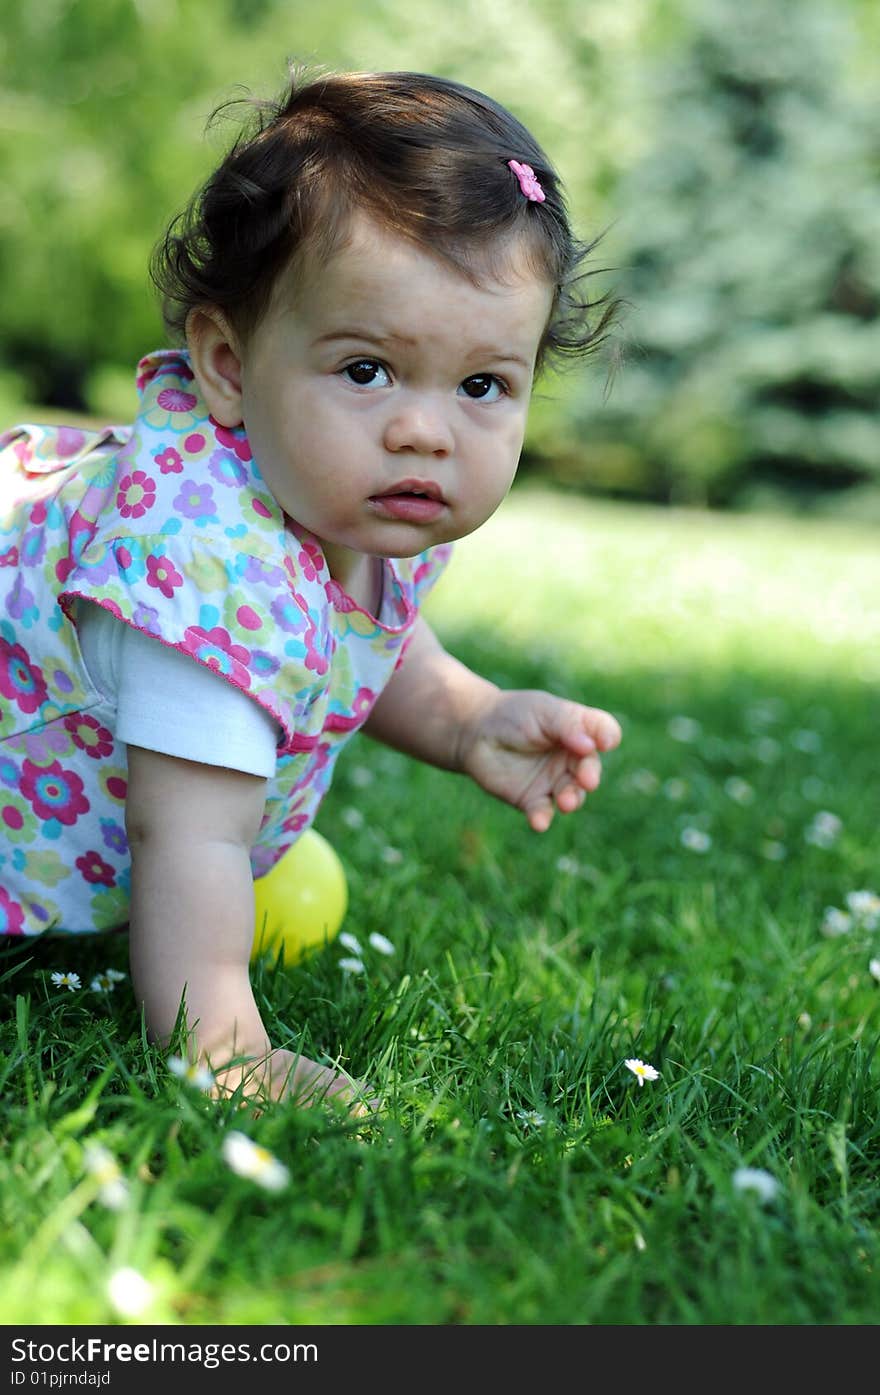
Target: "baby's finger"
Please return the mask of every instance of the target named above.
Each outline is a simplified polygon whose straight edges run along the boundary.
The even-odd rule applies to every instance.
[[[557,789],[554,794],[556,805],[561,814],[575,813],[585,801],[587,792],[581,787],[575,784],[570,780],[566,780]]]
[[[622,735],[620,724],[611,714],[604,710],[586,707],[582,709],[584,729],[593,740],[600,751],[610,751],[619,745]]]
[[[554,805],[551,797],[543,796],[523,805],[523,810],[533,831],[540,833],[547,832],[554,818]]]
[[[573,778],[576,785],[589,794],[597,789],[601,781],[602,767],[600,757],[594,753],[584,757],[578,761],[573,773]]]
[[[561,703],[553,711],[555,730],[551,727],[550,732],[561,745],[574,754],[584,756],[596,750],[607,751],[615,748],[621,740],[621,728],[616,719],[606,711],[573,703]]]

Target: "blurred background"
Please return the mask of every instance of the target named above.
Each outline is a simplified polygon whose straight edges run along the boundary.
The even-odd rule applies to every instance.
[[[0,0],[0,173],[0,426],[24,418],[130,420],[135,408],[133,364],[165,339],[146,267],[155,241],[234,137],[234,123],[204,129],[213,107],[246,91],[267,97],[283,86],[288,59],[334,68],[429,70],[477,86],[511,107],[545,146],[567,184],[574,221],[583,238],[604,234],[593,256],[596,289],[623,297],[628,306],[613,337],[590,363],[539,384],[521,475],[594,496],[731,510],[773,510],[880,522],[880,7],[875,0],[379,0],[210,0]]]

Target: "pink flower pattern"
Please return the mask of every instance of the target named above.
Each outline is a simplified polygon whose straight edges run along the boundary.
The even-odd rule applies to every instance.
[[[141,470],[136,470],[120,479],[117,506],[122,517],[137,519],[143,516],[155,503],[156,487],[154,480]]]
[[[157,588],[167,599],[173,595],[175,589],[183,585],[183,577],[166,557],[151,555],[146,558],[146,578],[148,585]]]

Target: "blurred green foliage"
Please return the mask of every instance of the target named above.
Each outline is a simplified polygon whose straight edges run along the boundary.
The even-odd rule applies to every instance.
[[[656,499],[742,505],[781,491],[788,500],[844,498],[864,513],[880,495],[880,426],[872,413],[880,371],[880,208],[876,6],[868,0],[433,0],[312,3],[288,0],[0,0],[0,169],[4,178],[0,232],[0,412],[23,401],[123,420],[134,410],[133,364],[165,338],[146,268],[152,246],[234,136],[234,117],[204,132],[213,107],[248,91],[271,95],[284,84],[288,59],[326,67],[428,69],[483,88],[515,110],[548,149],[568,187],[574,221],[587,239],[607,229],[595,256],[596,288],[624,295],[630,306],[604,358],[541,385],[526,446],[525,466],[578,489]]]
[[[646,147],[620,178],[614,196],[620,212],[614,247],[625,268],[620,282],[630,303],[628,360],[605,405],[582,393],[570,400],[550,467],[571,482],[603,484],[614,491],[680,502],[738,504],[781,496],[803,505],[845,497],[850,508],[880,513],[880,133],[877,74],[860,73],[856,27],[846,7],[809,0],[692,0],[677,7],[687,27],[654,70],[650,107],[659,115]]]

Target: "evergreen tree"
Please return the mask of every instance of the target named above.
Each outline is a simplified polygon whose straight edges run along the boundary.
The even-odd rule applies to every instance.
[[[686,25],[656,78],[649,108],[658,114],[647,147],[616,188],[619,217],[610,239],[620,288],[631,305],[626,321],[628,348],[608,401],[601,403],[583,393],[569,404],[568,450],[562,449],[560,474],[570,482],[677,502],[744,503],[770,491],[804,504],[833,494],[880,510],[880,215],[878,86],[860,86],[851,10],[811,0],[688,0],[679,8]]]

